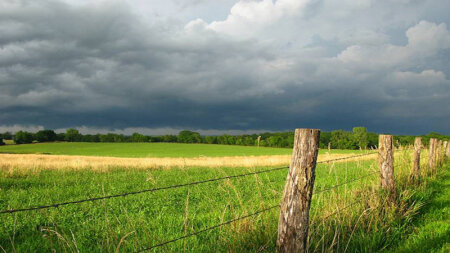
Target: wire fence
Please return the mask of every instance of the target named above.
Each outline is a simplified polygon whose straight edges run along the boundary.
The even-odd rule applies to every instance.
[[[0,214],[10,214],[20,212],[24,212],[52,208],[73,204],[77,204],[121,197],[165,190],[191,186],[196,185],[213,182],[230,179],[244,177],[277,171],[289,168],[289,166],[283,166],[285,167],[280,167],[263,170],[241,174],[215,178],[168,186],[146,189],[138,191],[129,192],[99,197],[89,198],[80,200],[63,202],[52,204],[25,208],[4,210],[0,211]],[[235,222],[241,220],[267,212],[279,207],[280,207],[279,203],[278,205],[271,206],[257,211],[247,215],[241,216],[213,226],[208,227],[198,231],[171,239],[139,250],[138,252],[149,251],[156,248],[164,246],[171,243],[197,235],[201,233],[221,227]],[[379,172],[373,172],[360,177],[337,184],[327,188],[316,191],[312,194],[314,195],[333,190],[342,186],[359,181],[371,176]],[[378,152],[372,152],[363,154],[356,155],[316,162],[319,164],[328,163],[345,160],[376,154]],[[328,218],[340,211],[348,208],[356,204],[356,201],[330,214],[323,218],[324,219]]]
[[[276,171],[286,169],[290,166],[284,166],[282,167],[272,168],[270,169],[253,172],[216,178],[198,181],[191,182],[187,183],[161,187],[147,189],[136,191],[104,196],[72,201],[63,202],[51,204],[32,207],[16,209],[12,209],[4,210],[0,211],[0,214],[14,213],[19,212],[31,211],[52,208],[59,208],[57,207],[73,204],[78,204],[86,202],[90,202],[114,198],[125,197],[130,195],[134,195],[152,192],[155,192],[163,190],[172,189],[190,186],[207,183],[229,179],[244,177],[254,175]],[[317,162],[318,163],[327,163],[360,157],[375,154],[376,152],[369,153],[328,160]]]

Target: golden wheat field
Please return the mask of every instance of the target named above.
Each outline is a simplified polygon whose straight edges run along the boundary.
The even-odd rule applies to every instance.
[[[89,156],[48,155],[32,154],[0,154],[0,168],[4,171],[19,171],[23,170],[30,171],[42,170],[87,169],[102,171],[114,168],[147,169],[157,168],[188,167],[263,167],[288,165],[291,159],[291,155],[253,156],[206,157],[184,158],[125,158],[111,157]],[[329,154],[325,153],[318,156],[318,162],[323,161],[351,156],[354,154]],[[354,160],[371,159],[376,158],[375,154],[366,156],[353,158]]]

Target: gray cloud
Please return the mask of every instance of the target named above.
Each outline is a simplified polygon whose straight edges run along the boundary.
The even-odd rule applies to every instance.
[[[400,133],[449,132],[450,118],[450,85],[449,76],[450,34],[446,25],[449,21],[447,16],[439,14],[443,8],[436,6],[449,5],[446,1],[419,1],[390,1],[389,5],[367,0],[365,4],[357,4],[353,1],[344,1],[338,6],[329,1],[302,1],[306,4],[293,8],[259,6],[257,1],[251,9],[239,9],[246,1],[234,6],[228,18],[219,22],[220,26],[199,19],[186,24],[179,20],[168,18],[151,22],[136,15],[132,6],[122,2],[74,5],[55,1],[24,1],[5,2],[0,11],[0,126],[31,125],[57,129],[78,126],[88,129],[193,129],[206,131],[267,129],[282,130],[304,127],[331,129],[364,125],[375,131]],[[256,15],[253,11],[268,11],[269,17]],[[293,4],[292,0],[280,0],[276,3]]]

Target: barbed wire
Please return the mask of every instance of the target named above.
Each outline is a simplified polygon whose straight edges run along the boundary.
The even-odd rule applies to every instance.
[[[184,187],[206,183],[235,178],[243,177],[251,175],[255,175],[285,169],[290,167],[286,166],[284,167],[272,168],[270,169],[253,172],[243,174],[228,176],[193,182],[182,184],[167,186],[163,187],[153,188],[143,190],[112,195],[91,198],[73,201],[64,202],[52,204],[26,208],[18,209],[14,209],[4,210],[0,211],[0,214],[12,213],[28,211],[38,210],[42,209],[55,208],[62,206],[73,204],[77,204],[86,202],[90,202],[107,199],[122,197],[150,192],[154,192],[164,190]]]
[[[150,247],[139,250],[137,253],[140,252],[148,251],[153,249],[159,247],[175,242],[179,240],[198,235],[198,234],[211,230],[230,224],[239,220],[245,219],[259,214],[265,212],[269,211],[278,207],[279,209],[280,205],[278,204],[258,211],[248,215],[242,216],[239,217],[216,225],[212,226],[206,228],[186,235],[174,238],[174,239],[150,246]]]
[[[314,192],[313,195],[319,194],[342,186],[348,184],[358,181],[371,176],[380,172],[376,171],[374,172],[373,172],[363,176],[338,184],[332,186],[324,189],[319,190]]]
[[[150,192],[154,192],[164,190],[177,188],[190,186],[200,184],[212,182],[229,179],[259,174],[280,170],[289,168],[289,166],[283,166],[285,167],[280,167],[264,170],[242,174],[223,177],[187,183],[162,187],[146,189],[138,191],[130,192],[99,197],[89,198],[80,200],[63,202],[59,203],[38,206],[26,208],[17,209],[1,210],[0,214],[12,213],[30,211],[45,209],[54,208],[59,208],[57,207],[73,204],[78,204],[86,202],[91,202],[101,200],[121,197],[125,197],[131,195],[135,195]],[[378,152],[373,152],[369,153],[344,157],[317,162],[317,164],[323,163],[327,163],[337,161],[359,157],[371,155]]]
[[[317,164],[323,163],[327,163],[336,161],[350,159],[360,157],[376,154],[379,152],[370,152],[368,153],[362,154],[350,156],[344,157],[333,159],[331,159],[323,161],[318,161]]]

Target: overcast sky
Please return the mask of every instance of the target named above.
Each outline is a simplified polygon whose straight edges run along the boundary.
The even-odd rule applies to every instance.
[[[400,134],[420,134],[432,131],[450,134],[450,27],[450,0],[176,0],[81,1],[23,0],[0,0],[0,131],[24,129],[31,130],[44,128],[59,129],[77,127],[86,132],[114,131],[128,133],[138,131],[149,134],[174,133],[181,129],[192,129],[207,134],[291,130],[295,128],[350,129],[354,126],[366,126],[372,131]]]

